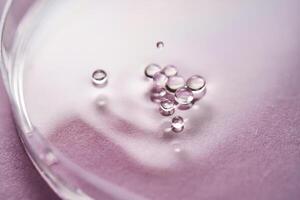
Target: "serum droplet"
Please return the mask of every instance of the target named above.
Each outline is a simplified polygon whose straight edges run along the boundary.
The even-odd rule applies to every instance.
[[[153,77],[154,83],[158,86],[164,87],[166,84],[168,80],[168,77],[164,74],[160,72],[157,72]]]
[[[151,89],[150,94],[150,98],[152,102],[160,103],[164,98],[167,93],[165,89],[163,87],[159,87],[155,86]]]
[[[164,67],[162,71],[162,73],[163,73],[167,76],[169,77],[177,75],[178,72],[176,67],[172,65],[168,65]]]
[[[92,75],[92,81],[94,84],[94,85],[98,86],[102,86],[106,85],[107,81],[108,81],[108,77],[106,72],[104,70],[100,69],[96,70],[95,70]]]
[[[180,89],[176,90],[175,95],[175,99],[177,103],[182,104],[184,105],[189,104],[193,101],[194,97],[193,92],[189,89],[184,87],[182,88],[178,88]]]
[[[184,121],[182,117],[180,116],[175,116],[172,120],[172,130],[175,132],[179,132],[183,131],[184,127]]]
[[[173,76],[169,78],[166,85],[166,89],[171,92],[175,92],[178,89],[184,87],[185,83],[185,81],[183,77],[179,76]]]
[[[164,116],[169,116],[173,114],[174,114],[175,110],[175,106],[174,102],[168,99],[164,99],[166,100],[161,101],[160,106],[160,113]]]
[[[204,78],[198,75],[193,75],[195,76],[191,76],[187,81],[186,84],[188,88],[194,91],[198,91],[202,89],[206,86],[206,82]]]
[[[153,64],[150,64],[146,67],[144,72],[146,77],[150,78],[154,78],[152,77],[157,73],[161,71],[161,67],[159,65],[155,64],[151,63]]]

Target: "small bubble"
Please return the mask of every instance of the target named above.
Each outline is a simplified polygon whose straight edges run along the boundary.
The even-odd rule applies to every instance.
[[[171,123],[172,129],[174,132],[179,132],[183,131],[184,127],[184,121],[182,117],[180,116],[175,116],[172,120],[172,125]]]
[[[173,114],[174,114],[175,110],[175,106],[174,102],[168,99],[163,99],[165,100],[161,101],[160,106],[160,113],[165,116],[169,116]]]
[[[159,40],[156,44],[156,46],[159,50],[160,49],[164,47],[164,42],[160,41]]]
[[[147,65],[144,72],[146,77],[150,78],[154,78],[152,77],[157,73],[161,71],[161,67],[159,65],[155,64],[152,63],[152,64]]]
[[[107,81],[108,81],[108,77],[106,72],[104,70],[98,69],[99,70],[95,70],[92,75],[92,82],[97,86],[102,86],[106,85]]]
[[[184,105],[189,104],[193,101],[194,97],[192,91],[189,89],[184,87],[182,88],[178,88],[180,89],[176,90],[175,95],[175,99],[177,103],[182,104]]]
[[[188,88],[194,91],[198,91],[202,89],[206,86],[206,82],[204,78],[198,75],[194,75],[192,76],[187,80],[186,84]]]
[[[173,76],[169,78],[166,84],[166,89],[171,92],[175,92],[178,89],[184,87],[185,83],[185,81],[183,77],[179,76]]]
[[[162,73],[161,72],[157,72],[153,77],[154,83],[158,86],[164,87],[166,84],[168,80],[168,77]]]
[[[162,73],[163,73],[167,76],[169,77],[177,75],[178,72],[176,67],[172,65],[168,65],[164,67],[162,71]]]

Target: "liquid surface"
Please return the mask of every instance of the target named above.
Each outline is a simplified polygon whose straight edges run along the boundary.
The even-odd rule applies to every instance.
[[[23,90],[26,107],[31,121],[37,129],[68,157],[83,168],[114,183],[152,199],[185,199],[187,194],[191,195],[189,199],[197,199],[205,197],[205,192],[209,187],[209,174],[214,174],[209,163],[225,163],[219,159],[211,160],[225,146],[236,137],[246,132],[254,133],[261,121],[255,121],[250,125],[247,116],[253,113],[253,107],[263,110],[275,100],[265,95],[284,97],[282,84],[282,75],[289,69],[273,58],[283,56],[287,63],[295,61],[293,54],[286,54],[296,50],[295,41],[299,42],[298,33],[300,26],[289,19],[297,12],[289,9],[283,9],[282,2],[275,0],[270,8],[267,3],[259,4],[255,1],[236,2],[233,6],[225,2],[185,1],[153,1],[147,2],[137,1],[116,1],[104,2],[92,0],[88,1],[57,1],[44,15],[42,21],[31,37],[24,61]],[[162,95],[165,90],[158,91],[148,98],[154,84],[145,77],[145,67],[151,63],[157,63],[161,66],[175,65],[182,76],[187,78],[198,73],[208,81],[206,96],[187,110],[176,110],[176,116],[181,116],[172,123],[173,116],[163,116],[159,111],[159,105],[149,99]],[[104,66],[109,78],[106,86],[101,88],[94,87],[90,80],[96,66]],[[178,134],[171,134],[165,130],[184,126],[184,130]],[[295,29],[282,29],[281,23],[293,27]],[[189,191],[196,185],[204,186],[195,190]],[[158,47],[157,41],[164,41],[163,45]],[[48,161],[55,160],[50,153]]]

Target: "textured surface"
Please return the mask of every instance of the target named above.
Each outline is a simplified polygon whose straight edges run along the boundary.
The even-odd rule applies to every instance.
[[[6,93],[1,78],[0,83],[0,200],[42,200],[40,199],[48,200],[57,200],[59,199],[51,190],[37,172],[34,168],[26,154],[18,137],[16,131],[13,121],[9,103],[8,98]]]

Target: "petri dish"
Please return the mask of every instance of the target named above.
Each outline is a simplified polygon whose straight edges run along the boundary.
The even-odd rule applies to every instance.
[[[288,51],[297,50],[296,46],[277,39],[282,34],[287,34],[290,41],[300,41],[295,33],[300,30],[298,23],[289,20],[293,12],[280,14],[269,20],[259,21],[267,13],[272,14],[281,7],[281,3],[277,3],[270,10],[255,1],[239,2],[231,6],[224,2],[188,1],[141,1],[125,0],[102,1],[94,0],[83,1],[77,0],[54,1],[37,0],[35,1],[8,1],[2,18],[1,49],[2,74],[10,97],[20,137],[33,163],[47,182],[62,199],[122,199],[126,200],[153,199],[203,199],[208,188],[200,186],[213,184],[208,181],[211,167],[210,158],[217,153],[222,146],[244,131],[255,130],[261,120],[254,120],[250,126],[246,116],[253,112],[253,107],[263,110],[270,102],[265,100],[265,93],[271,93],[270,97],[283,97],[281,76],[286,69],[270,58]],[[186,80],[194,76],[204,77],[207,84],[200,94],[183,86],[185,103],[176,100],[173,93],[165,89],[169,74],[180,75]],[[269,22],[279,20],[289,22],[288,27],[296,27],[291,31],[286,31]],[[158,72],[145,77],[145,69],[150,65],[155,65]],[[271,30],[279,31],[272,38],[262,34]],[[290,82],[289,91],[297,92],[294,85],[300,81]],[[168,75],[163,73],[165,66],[174,66]],[[274,43],[281,45],[280,49],[272,49]],[[167,113],[161,114],[161,101]],[[254,9],[258,17],[252,16]]]

